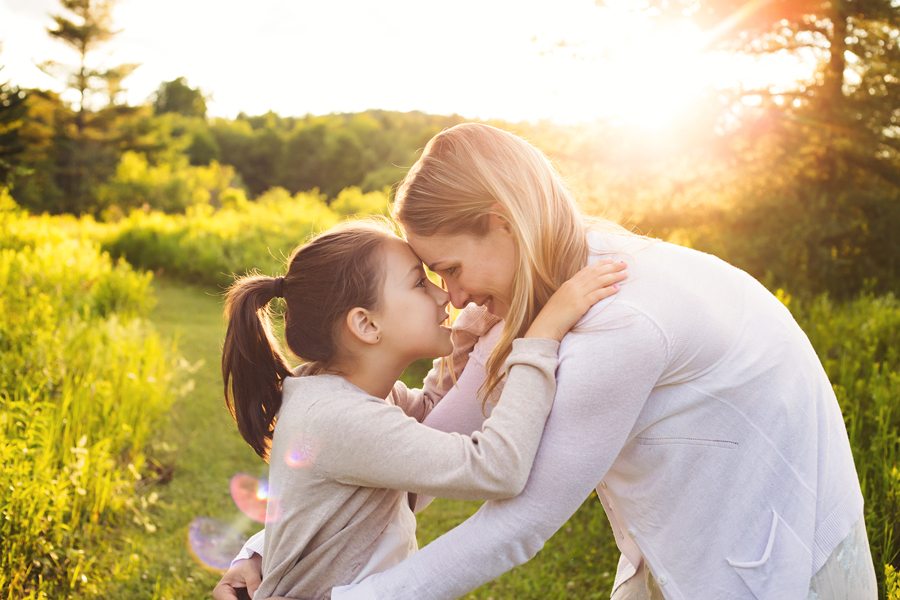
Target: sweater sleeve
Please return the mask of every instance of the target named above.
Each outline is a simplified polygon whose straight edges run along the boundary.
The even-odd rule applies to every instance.
[[[520,339],[515,341],[506,363],[507,379],[501,398],[482,430],[468,435],[441,432],[416,422],[393,406],[375,401],[348,405],[345,411],[325,410],[320,419],[313,416],[310,422],[320,440],[320,447],[313,461],[314,467],[322,476],[350,485],[391,488],[432,495],[468,499],[502,498],[516,495],[524,487],[554,395],[558,342],[547,339]]]
[[[483,350],[488,351],[496,341],[502,328],[502,321],[481,307],[471,304],[460,313],[454,324],[454,349],[452,361],[441,369],[440,364],[445,358],[437,359],[425,380],[423,390],[408,389],[399,381],[392,392],[392,401],[409,415],[440,431],[461,433],[467,435],[481,428],[484,417],[476,395],[485,378],[484,364],[479,359],[469,362],[469,355],[476,343],[489,344]],[[231,563],[249,558],[254,554],[263,555],[265,529],[248,539]],[[415,509],[420,510],[430,502],[432,496],[419,496]],[[457,376],[455,386],[449,374],[451,366]],[[440,408],[436,411],[430,411],[436,405]]]
[[[623,446],[651,391],[664,372],[668,360],[665,337],[654,323],[640,314],[622,326],[597,333],[569,333],[561,345],[557,394],[529,480],[522,494],[509,500],[487,502],[472,517],[393,568],[364,580],[357,591],[335,589],[335,598],[373,598],[423,600],[459,597],[510,569],[531,559],[551,536],[567,521],[606,474]]]
[[[470,353],[480,338],[499,322],[499,318],[488,312],[485,308],[471,304],[464,308],[453,323],[451,334],[453,345],[453,351],[450,357],[442,357],[435,360],[431,369],[425,377],[422,389],[408,388],[403,382],[397,381],[388,400],[398,406],[408,415],[421,422],[455,385],[468,361]]]

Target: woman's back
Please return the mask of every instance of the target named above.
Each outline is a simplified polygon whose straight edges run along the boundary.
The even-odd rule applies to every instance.
[[[603,351],[606,344],[639,354],[642,345],[658,349],[633,368],[655,373],[656,382],[645,397],[631,400],[641,406],[616,406],[616,398],[595,398],[599,410],[607,412],[608,424],[595,434],[621,440],[620,449],[605,444],[602,452],[617,453],[598,490],[624,553],[635,563],[641,553],[659,578],[688,566],[720,576],[722,584],[738,575],[754,590],[806,590],[810,578],[858,518],[862,501],[842,418],[833,391],[809,341],[783,305],[752,277],[712,256],[670,244],[620,236],[594,236],[591,244],[628,260],[631,277],[618,296],[598,306],[583,320],[583,333],[571,334],[561,345],[557,411],[569,378],[585,379],[584,353]],[[681,592],[691,598],[702,592],[704,578],[687,577]],[[653,337],[630,338],[624,333],[634,321],[642,321]],[[640,373],[618,373],[623,379],[646,377]],[[774,551],[773,563],[758,563]]]

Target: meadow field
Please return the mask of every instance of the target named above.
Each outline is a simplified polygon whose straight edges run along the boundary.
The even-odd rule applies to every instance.
[[[265,477],[266,467],[240,438],[224,406],[218,365],[223,334],[222,290],[233,275],[255,267],[266,273],[278,273],[284,256],[307,235],[355,212],[381,212],[387,196],[348,191],[337,210],[312,194],[278,194],[247,205],[175,215],[138,211],[113,223],[86,217],[30,215],[5,198],[0,218],[0,426],[4,469],[0,475],[0,598],[204,598],[218,579],[208,537],[228,532],[240,539],[259,527],[236,506],[228,487],[234,474]],[[900,300],[895,295],[864,290],[838,302],[827,295],[794,296],[780,287],[773,290],[795,315],[819,353],[843,409],[866,502],[867,527],[880,583],[886,597],[900,598],[900,379]],[[618,556],[600,503],[592,496],[534,560],[470,594],[470,598],[608,598]],[[474,512],[478,503],[439,500],[420,516],[419,539],[423,545]],[[409,383],[421,382],[422,364],[405,374]]]
[[[790,309],[818,352],[842,408],[865,501],[865,516],[881,597],[900,600],[900,175],[900,14],[896,0],[793,0],[737,2],[702,0],[411,3],[342,1],[249,3],[197,0],[170,6],[134,0],[0,0],[0,481],[0,600],[121,598],[171,600],[207,598],[229,558],[256,529],[266,498],[266,466],[241,439],[225,407],[219,359],[224,336],[223,291],[245,273],[282,274],[290,250],[313,234],[355,215],[388,215],[393,192],[436,133],[473,120],[518,134],[544,153],[586,215],[614,221],[634,232],[711,253],[755,276]],[[600,501],[591,496],[535,559],[471,593],[470,599],[608,598],[618,556]],[[419,519],[419,542],[424,545],[477,510],[478,503],[437,500]],[[418,386],[428,365],[419,362],[404,373],[406,383]]]

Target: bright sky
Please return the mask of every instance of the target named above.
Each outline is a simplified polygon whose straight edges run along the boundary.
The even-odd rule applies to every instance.
[[[750,87],[765,79],[794,79],[809,68],[798,64],[748,65],[703,51],[703,33],[688,24],[658,26],[643,16],[620,8],[598,9],[592,0],[443,0],[319,0],[119,0],[113,19],[121,33],[95,53],[96,62],[108,66],[131,61],[142,65],[125,82],[128,102],[141,103],[163,82],[181,76],[213,97],[209,103],[211,115],[232,117],[240,111],[256,115],[271,109],[282,115],[325,114],[375,108],[514,120],[551,119],[562,123],[607,118],[649,121],[672,118],[706,88],[732,84],[737,76]],[[74,52],[46,34],[51,12],[59,12],[57,0],[0,0],[1,77],[23,87],[61,88],[60,83],[40,71],[34,64],[50,59],[74,64]]]

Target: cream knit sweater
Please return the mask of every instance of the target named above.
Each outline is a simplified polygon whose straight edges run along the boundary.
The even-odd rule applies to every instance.
[[[481,431],[468,436],[434,430],[419,423],[439,400],[433,389],[428,393],[397,384],[388,400],[372,397],[337,375],[294,376],[285,381],[281,408],[272,444],[269,485],[270,499],[263,563],[263,582],[255,596],[262,598],[275,595],[303,599],[328,598],[332,587],[350,582],[368,561],[379,536],[396,515],[407,492],[466,499],[497,499],[514,496],[524,488],[554,395],[558,342],[546,339],[516,339],[506,365],[507,379],[501,399]]]

